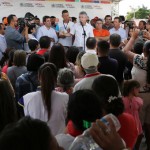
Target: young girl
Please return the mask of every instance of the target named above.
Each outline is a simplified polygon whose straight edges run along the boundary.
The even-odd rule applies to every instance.
[[[135,119],[137,126],[138,134],[139,136],[137,141],[136,146],[140,144],[141,140],[142,133],[143,131],[142,132],[142,127],[139,117],[139,111],[140,111],[143,104],[143,100],[139,97],[138,96],[140,89],[140,85],[138,81],[134,80],[129,80],[124,83],[123,91],[123,95],[124,97],[122,98],[124,103],[125,108],[125,112],[129,113],[129,114],[133,115],[133,116]]]

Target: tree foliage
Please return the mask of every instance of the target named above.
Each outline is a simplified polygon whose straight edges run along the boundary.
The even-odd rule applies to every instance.
[[[137,8],[135,11],[135,18],[138,19],[146,19],[150,14],[150,9],[149,9],[143,5],[141,8]],[[132,20],[130,19],[134,18],[134,11],[130,12],[128,12],[126,17],[127,19],[128,20]]]

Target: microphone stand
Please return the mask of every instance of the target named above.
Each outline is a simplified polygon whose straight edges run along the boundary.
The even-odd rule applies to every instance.
[[[82,23],[81,21],[81,25],[83,29],[83,34],[82,34],[84,37],[84,46],[83,49],[85,53],[85,44],[86,32]]]

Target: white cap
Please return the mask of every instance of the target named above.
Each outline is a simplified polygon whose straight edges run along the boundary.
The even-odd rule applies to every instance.
[[[84,69],[89,69],[89,67],[97,67],[98,63],[99,63],[98,56],[95,54],[90,53],[86,53],[82,56],[81,60],[81,64]]]

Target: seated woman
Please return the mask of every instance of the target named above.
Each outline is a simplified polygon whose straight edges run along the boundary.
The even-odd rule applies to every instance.
[[[26,52],[23,50],[16,50],[14,53],[13,62],[13,66],[9,67],[8,66],[7,73],[8,77],[11,83],[15,90],[15,84],[17,79],[20,75],[25,73],[27,72],[26,63]]]
[[[63,46],[63,44],[62,46],[59,42],[58,44],[53,45],[49,53],[49,62],[55,64],[58,70],[63,68],[65,67],[71,69],[74,73],[75,71],[74,64],[68,61],[66,57],[65,50]]]
[[[57,90],[61,91],[62,92],[66,92],[67,94],[71,94],[73,91],[74,81],[75,83],[74,78],[75,78],[73,73],[70,69],[66,68],[62,69],[60,69],[58,73],[57,82],[57,86],[58,84]]]
[[[136,124],[135,120],[133,116],[127,113],[124,113],[124,105],[122,99],[123,98],[118,97],[119,93],[119,88],[117,82],[112,76],[106,75],[102,75],[100,76],[94,80],[92,87],[93,91],[95,91],[102,101],[103,110],[105,114],[113,113],[118,119],[121,125],[121,127],[119,131],[118,132],[121,137],[126,143],[127,147],[133,149],[134,146],[136,142],[138,135],[137,127]]]
[[[110,34],[108,30],[102,29],[103,21],[100,19],[98,19],[96,20],[95,29],[93,29],[94,36],[98,41],[101,40],[106,40],[106,42],[109,38]]]
[[[74,140],[76,136],[80,135],[84,132],[83,131],[87,129],[84,125],[84,121],[93,122],[95,122],[95,120],[100,118],[102,117],[102,113],[100,105],[100,102],[98,98],[93,91],[89,90],[79,90],[71,95],[69,100],[68,107],[68,115],[67,120],[68,118],[68,123],[66,129],[66,133],[57,135],[56,138],[58,142],[59,145],[65,149],[63,150],[68,150],[70,146]]]
[[[10,84],[3,75],[3,73],[0,78],[0,134],[1,132],[8,124],[16,122],[18,118],[17,114],[17,110],[15,102],[14,93]]]
[[[67,94],[66,93],[62,93],[55,91],[56,82],[57,76],[57,70],[55,65],[51,63],[45,63],[39,68],[38,77],[40,84],[39,90],[38,91],[29,93],[22,97],[24,98],[19,100],[20,104],[24,105],[24,112],[25,116],[31,116],[32,118],[39,119],[47,123],[51,130],[53,135],[56,135],[63,132],[65,128],[66,112],[68,100],[69,98]]]
[[[79,52],[79,54],[77,56],[75,64],[75,78],[79,80],[82,79],[85,75],[86,74],[81,64],[81,60],[82,56],[86,53],[84,52]]]
[[[0,149],[3,150],[10,150],[8,149],[15,150],[56,150],[63,150],[57,143],[49,128],[46,123],[36,119],[33,119],[29,117],[25,117],[23,118],[17,122],[9,125],[4,129],[0,135]]]

